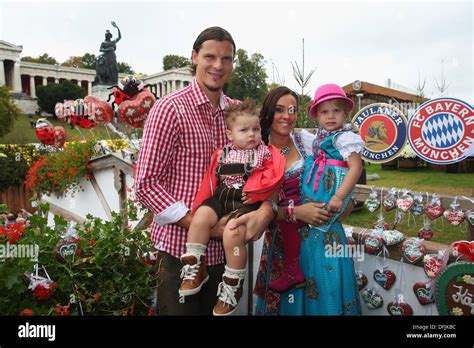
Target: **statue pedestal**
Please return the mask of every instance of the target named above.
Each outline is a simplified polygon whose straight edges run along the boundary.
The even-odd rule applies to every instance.
[[[101,98],[103,101],[107,101],[108,97],[109,94],[113,92],[113,89],[108,89],[112,86],[108,85],[96,85],[92,86],[92,91],[91,95]]]

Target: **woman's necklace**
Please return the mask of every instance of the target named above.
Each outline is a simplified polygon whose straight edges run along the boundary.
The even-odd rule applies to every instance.
[[[284,146],[286,147],[281,148],[281,153],[283,156],[287,156],[290,152],[290,147],[288,146]]]

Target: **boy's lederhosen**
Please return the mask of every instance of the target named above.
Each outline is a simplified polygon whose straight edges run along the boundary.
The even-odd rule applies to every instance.
[[[220,155],[218,164],[216,169],[217,185],[213,196],[205,200],[200,206],[207,206],[214,210],[219,219],[224,216],[230,214],[229,219],[238,217],[245,214],[256,210],[261,206],[262,202],[257,202],[250,204],[243,204],[242,199],[243,189],[230,188],[223,185],[221,181],[221,176],[227,176],[242,175],[243,180],[246,182],[253,169],[254,156],[244,164],[242,163],[236,163],[224,164],[223,162],[230,149],[229,147],[225,147]]]

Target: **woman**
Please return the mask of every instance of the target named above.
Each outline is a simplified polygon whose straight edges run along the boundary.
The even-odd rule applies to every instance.
[[[269,92],[264,101],[260,116],[264,141],[281,149],[286,158],[285,182],[283,186],[284,197],[280,200],[277,220],[266,234],[255,290],[257,296],[256,315],[357,315],[361,313],[358,293],[356,289],[353,260],[349,258],[325,256],[325,245],[336,243],[344,245],[348,243],[344,234],[321,233],[309,225],[318,226],[329,220],[331,214],[322,208],[322,204],[301,202],[300,194],[301,182],[306,154],[311,154],[315,136],[304,130],[298,134],[293,133],[297,117],[297,94],[286,87],[279,87]],[[298,274],[298,267],[289,267],[284,262],[295,262],[295,256],[299,248],[301,242],[301,251],[296,256],[305,280],[303,285],[295,286],[284,292],[273,291],[275,282],[289,276],[282,273],[283,269],[292,269]],[[293,217],[297,222],[287,221],[289,201],[294,201]],[[286,253],[292,255],[283,255],[283,244],[292,246]],[[295,233],[299,236],[299,240],[295,240]]]
[[[115,51],[116,49],[116,45],[121,38],[121,33],[118,27],[115,22],[111,22],[113,27],[117,28],[118,32],[118,38],[111,41],[112,35],[109,30],[106,30],[105,41],[101,44],[100,48],[100,52],[102,52],[102,55],[98,57],[98,65],[102,65],[100,64],[103,63],[104,74],[102,83],[107,83],[116,84],[118,81],[118,74],[119,74]]]

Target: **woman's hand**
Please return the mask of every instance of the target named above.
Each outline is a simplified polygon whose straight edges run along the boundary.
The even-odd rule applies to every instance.
[[[318,226],[329,220],[333,214],[323,209],[324,203],[308,203],[301,205],[294,208],[296,219],[308,224]]]

